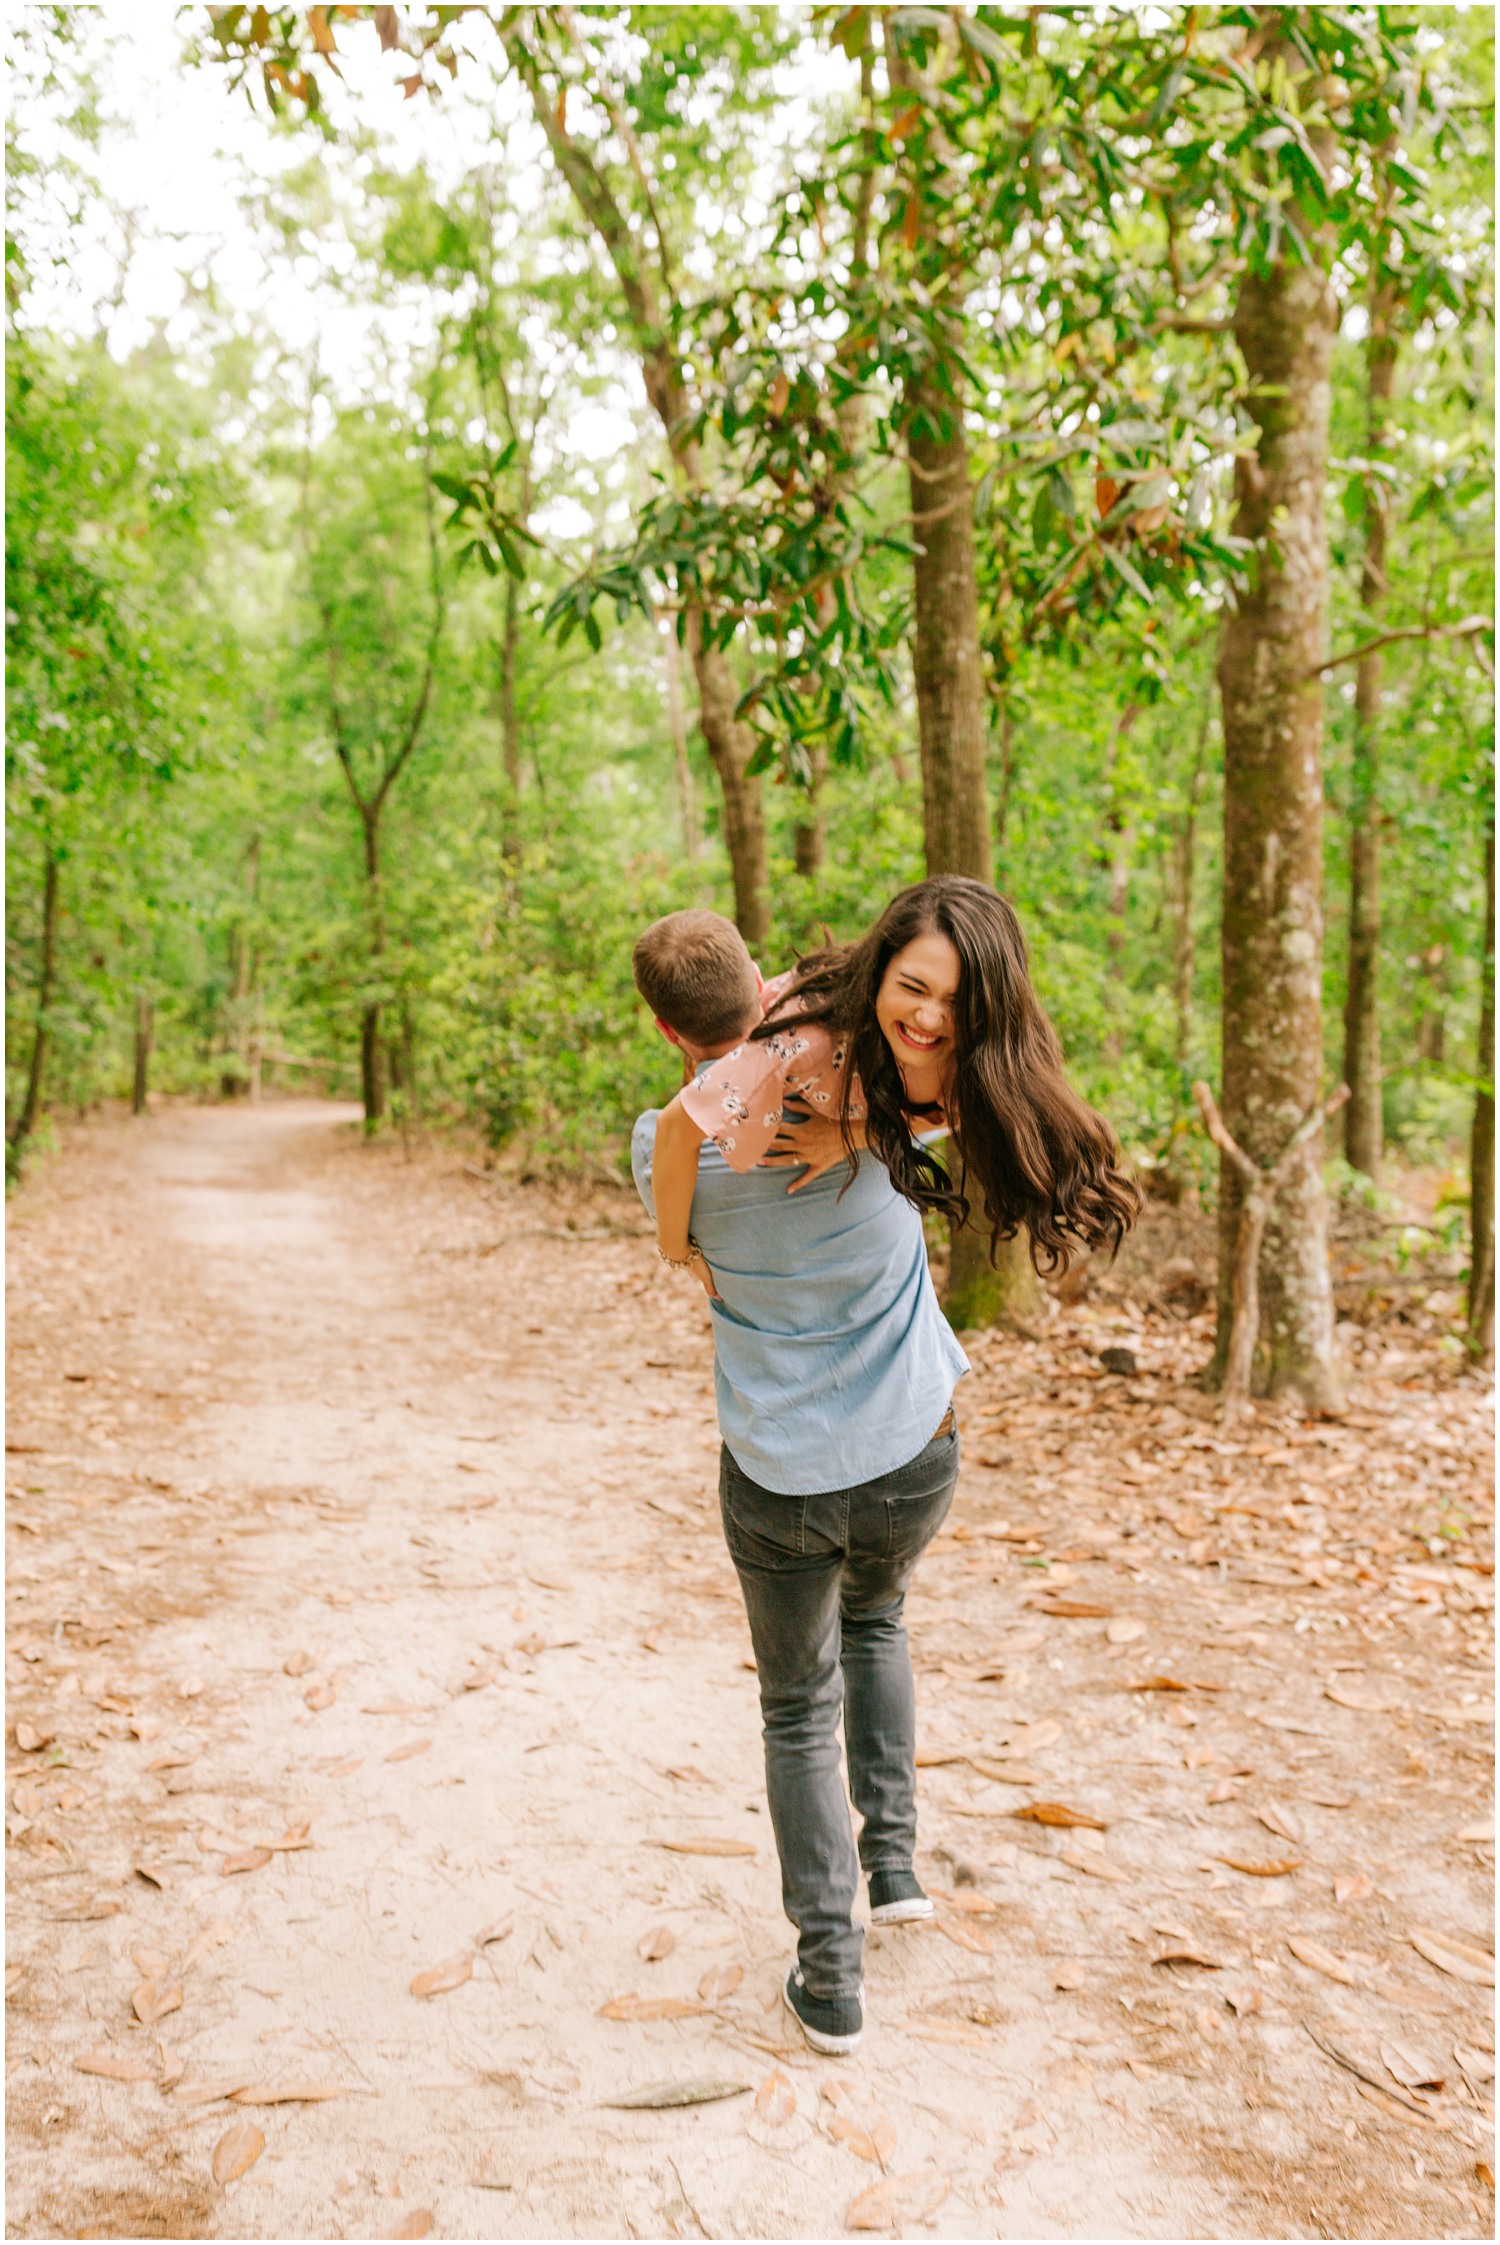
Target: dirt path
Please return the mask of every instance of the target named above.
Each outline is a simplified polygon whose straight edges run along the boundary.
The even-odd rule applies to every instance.
[[[867,2047],[839,2065],[789,2042],[777,1996],[790,1951],[765,1809],[748,1640],[718,1526],[705,1312],[655,1261],[623,1193],[573,1203],[476,1179],[458,1154],[361,1148],[342,1109],[177,1111],[81,1128],[13,1206],[9,1480],[9,2235],[288,2237],[829,2236],[860,2225],[944,2236],[1464,2236],[1488,2227],[1493,2036],[1487,1973],[1490,1558],[1480,1386],[1451,1367],[1368,1350],[1349,1423],[1266,1422],[1227,1442],[1189,1381],[1208,1334],[1132,1298],[1061,1312],[1043,1342],[985,1343],[962,1399],[967,1461],[954,1518],[911,1598],[925,1745],[922,1873],[945,1896],[939,1928],[871,1938]],[[612,2106],[647,2084],[711,2077],[756,2093],[667,2111]],[[239,2180],[214,2181],[215,2146],[248,2123],[265,2147]],[[1134,1377],[1102,1376],[1098,1349],[1129,1342]],[[413,1977],[446,1964],[462,1985],[422,1998]],[[1107,1828],[1018,1816],[1058,1802]]]

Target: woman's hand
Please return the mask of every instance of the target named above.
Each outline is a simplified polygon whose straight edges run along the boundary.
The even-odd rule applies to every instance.
[[[762,1163],[766,1166],[803,1171],[787,1188],[792,1195],[849,1158],[839,1122],[831,1116],[799,1108],[790,1109]],[[855,1144],[864,1144],[862,1124],[854,1125]]]

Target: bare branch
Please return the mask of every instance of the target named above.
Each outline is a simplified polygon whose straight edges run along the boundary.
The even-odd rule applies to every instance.
[[[1466,637],[1493,629],[1493,619],[1483,615],[1472,615],[1451,626],[1416,626],[1393,629],[1310,668],[1308,677],[1318,676],[1347,663],[1359,661],[1391,644],[1409,641],[1442,640]]]

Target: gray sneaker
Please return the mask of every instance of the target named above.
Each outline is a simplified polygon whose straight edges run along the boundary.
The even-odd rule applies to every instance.
[[[874,1872],[870,1877],[869,1890],[872,1922],[877,1926],[930,1921],[935,1915],[934,1905],[910,1871],[891,1870]]]
[[[852,1997],[818,1998],[807,1990],[799,1967],[794,1966],[789,1973],[783,1991],[785,2003],[800,2025],[809,2044],[817,2051],[831,2055],[845,2055],[856,2049],[861,2040],[864,2026],[863,1987]]]

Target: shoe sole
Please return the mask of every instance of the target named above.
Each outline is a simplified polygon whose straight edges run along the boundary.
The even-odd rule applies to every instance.
[[[932,1921],[935,1916],[935,1907],[929,1898],[924,1897],[903,1900],[872,1908],[871,1919],[874,1925],[889,1925]]]
[[[788,1987],[783,1983],[782,1993],[784,2005],[800,2028],[809,2044],[817,2051],[826,2055],[847,2055],[857,2048],[863,2036],[863,2027],[851,2036],[834,2036],[812,2027],[795,2008]]]

